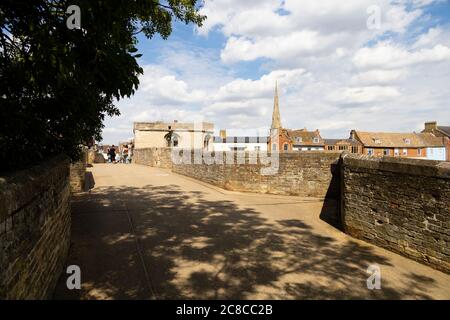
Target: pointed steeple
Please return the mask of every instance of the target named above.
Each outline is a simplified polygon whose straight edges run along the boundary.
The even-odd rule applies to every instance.
[[[281,128],[281,123],[279,107],[278,90],[277,82],[276,80],[275,90],[274,101],[274,105],[272,118],[272,122],[271,129],[277,129]]]

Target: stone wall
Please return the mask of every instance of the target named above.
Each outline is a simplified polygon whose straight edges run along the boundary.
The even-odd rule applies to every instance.
[[[390,158],[371,158],[361,155],[352,155],[348,154],[343,156],[341,175],[341,212],[342,222],[345,232],[357,238],[365,240],[446,272],[450,272],[450,163],[421,160]]]
[[[9,176],[0,177],[0,299],[44,299],[50,297],[64,266],[70,243],[70,204],[69,161],[62,157],[56,157],[45,163],[13,174]]]
[[[154,147],[156,148],[150,148],[134,149],[133,152],[132,161],[137,164],[140,164],[154,167],[167,168],[172,168],[171,152],[171,148],[160,148]]]
[[[88,161],[88,152],[87,150],[83,150],[80,161],[77,162],[70,165],[70,182],[71,192],[76,193],[82,192],[85,190],[86,176],[86,169]]]
[[[187,176],[230,190],[250,192],[319,197],[327,197],[336,198],[339,194],[339,169],[338,165],[340,153],[314,152],[299,152],[295,153],[279,153],[279,170],[274,174],[265,175],[261,174],[261,169],[265,167],[254,153],[245,153],[245,163],[238,164],[235,153],[233,164],[221,164],[177,164],[173,165],[172,171]],[[226,159],[231,153],[223,152],[222,158]],[[251,163],[251,158],[257,159],[256,163]]]

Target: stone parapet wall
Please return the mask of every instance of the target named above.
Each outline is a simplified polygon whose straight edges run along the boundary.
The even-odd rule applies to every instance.
[[[367,156],[347,154],[343,156],[341,172],[341,214],[342,222],[345,232],[357,238],[365,240],[446,272],[450,272],[450,163],[422,160],[390,158],[372,158]]]
[[[154,167],[167,168],[169,169],[172,168],[171,152],[172,148],[158,148],[151,148],[133,149],[133,156],[132,161],[137,164],[140,164]]]
[[[0,299],[45,299],[51,297],[57,281],[64,267],[70,243],[70,174],[69,161],[63,157],[56,157],[40,165],[0,178]]]
[[[245,153],[245,162],[239,164],[235,153],[223,152],[222,159],[230,159],[234,156],[232,163],[208,164],[204,163],[198,164],[193,163],[189,164],[182,163],[173,165],[172,171],[184,175],[230,190],[250,192],[318,197],[337,197],[339,193],[339,170],[338,165],[340,153],[311,152],[291,153],[279,153],[279,168],[272,174],[262,174],[261,169],[267,168],[254,153]]]

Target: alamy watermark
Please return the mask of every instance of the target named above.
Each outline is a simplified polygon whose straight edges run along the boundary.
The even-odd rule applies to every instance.
[[[368,17],[366,23],[367,28],[370,30],[377,30],[381,29],[381,10],[380,6],[376,5],[372,5],[368,7],[366,11],[369,16]]]
[[[72,290],[77,289],[77,290],[81,289],[81,270],[79,266],[77,265],[69,265],[66,270],[66,273],[69,274],[69,275],[66,281],[66,285],[69,290]]]
[[[81,29],[81,10],[79,6],[77,5],[70,5],[66,10],[66,14],[70,14],[66,20],[66,25],[68,29],[72,30],[77,29]]]
[[[371,290],[375,290],[373,289],[380,290],[381,288],[381,270],[378,264],[372,264],[367,268],[367,272],[370,276],[367,278],[366,283],[368,289]]]
[[[174,131],[177,137],[177,146],[172,146],[171,157],[172,163],[176,165],[183,165],[200,164],[209,165],[218,164],[223,165],[246,164],[261,165],[260,173],[263,175],[274,175],[278,173],[279,167],[279,152],[270,152],[270,147],[268,143],[270,141],[270,145],[274,144],[279,145],[278,140],[278,135],[271,137],[264,136],[252,137],[237,137],[231,141],[227,140],[218,144],[213,141],[214,137],[210,136],[211,140],[206,142],[204,137],[205,133],[202,123],[194,122],[193,133],[184,131]],[[219,149],[218,145],[225,146],[225,148]]]

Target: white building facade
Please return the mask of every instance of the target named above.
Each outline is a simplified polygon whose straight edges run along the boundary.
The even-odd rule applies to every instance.
[[[427,147],[426,150],[426,159],[430,160],[445,161],[446,161],[446,148],[444,147]]]
[[[176,120],[173,122],[164,122],[160,121],[154,122],[135,122],[133,127],[134,137],[134,147],[137,149],[157,147],[175,147],[187,149],[202,149],[211,150],[213,142],[214,124],[205,122],[193,123],[180,123]]]

